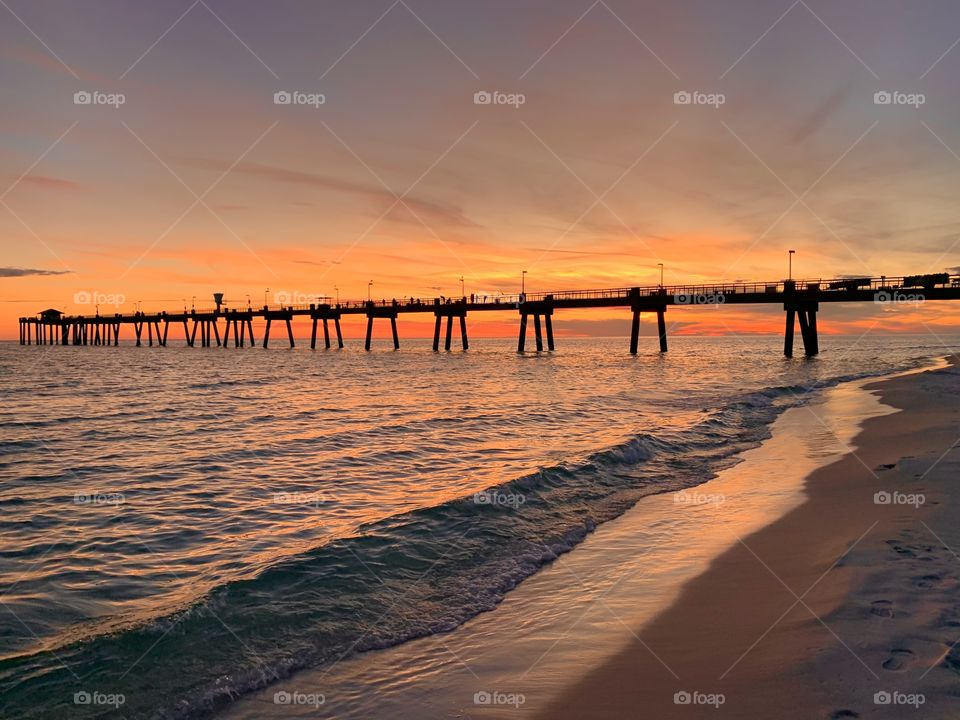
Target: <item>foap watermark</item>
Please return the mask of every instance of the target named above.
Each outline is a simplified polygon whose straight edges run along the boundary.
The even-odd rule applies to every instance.
[[[879,91],[874,94],[874,105],[908,106],[918,108],[926,103],[926,98],[924,94],[920,93],[906,93],[898,91]]]
[[[487,490],[473,494],[473,502],[478,505],[492,505],[505,506],[517,509],[526,502],[525,495],[518,493],[510,493],[492,490]]]
[[[879,505],[905,505],[917,508],[921,505],[925,504],[925,495],[918,493],[904,493],[897,491],[890,492],[886,491],[879,491],[874,494],[874,504]]]
[[[328,297],[317,293],[309,293],[298,291],[290,291],[282,290],[274,293],[274,298],[275,302],[283,305],[296,305],[321,304],[330,299]]]
[[[319,506],[329,501],[324,493],[318,492],[296,492],[281,492],[273,494],[273,502],[277,504],[292,505],[310,505]]]
[[[518,693],[511,693],[494,690],[494,691],[479,690],[475,693],[473,699],[475,705],[484,706],[510,706],[517,708],[525,704],[526,699],[524,694]]]
[[[273,99],[274,105],[310,106],[316,109],[327,102],[324,94],[320,93],[311,93],[300,91],[278,91],[274,93]]]
[[[917,709],[925,703],[925,695],[921,693],[913,693],[909,694],[896,691],[891,692],[887,691],[879,691],[874,694],[873,699],[875,705],[886,705],[911,706]]]
[[[894,290],[883,290],[874,294],[874,302],[880,304],[909,304],[918,305],[925,302],[925,296],[920,293],[906,293]]]
[[[273,700],[275,705],[309,706],[318,709],[325,704],[326,700],[325,695],[321,693],[307,693],[296,691],[278,691],[274,693]]]
[[[125,504],[125,498],[124,494],[115,492],[107,493],[95,491],[79,491],[74,494],[73,503],[77,505],[116,506]]]
[[[119,307],[126,303],[126,296],[120,293],[107,293],[94,290],[92,291],[79,291],[74,293],[72,302],[76,305],[111,305],[115,307]]]
[[[700,91],[677,91],[672,98],[675,105],[684,105],[707,106],[717,109],[726,102],[725,94],[720,93],[708,93]]]
[[[699,305],[716,306],[723,305],[726,299],[724,294],[716,293],[708,294],[691,292],[689,293],[676,293],[673,297],[674,304],[681,305]]]
[[[725,698],[724,694],[718,693],[705,693],[697,691],[679,691],[674,694],[673,699],[675,705],[686,705],[709,706],[718,708],[725,703]]]
[[[526,98],[524,94],[520,93],[507,93],[499,91],[486,91],[482,90],[474,93],[473,101],[475,105],[504,105],[511,106],[517,109],[526,102]]]
[[[720,506],[726,501],[726,497],[721,494],[692,491],[684,489],[674,493],[674,504],[704,505],[711,505]]]
[[[81,691],[73,694],[73,701],[75,705],[104,706],[118,708],[125,704],[125,695],[118,693],[105,693],[98,691]]]
[[[127,102],[124,94],[120,93],[108,93],[100,91],[90,91],[82,90],[74,93],[73,98],[74,105],[97,106],[108,106],[116,109]]]

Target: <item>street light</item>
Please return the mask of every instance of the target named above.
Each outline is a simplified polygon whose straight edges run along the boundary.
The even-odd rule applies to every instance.
[[[373,284],[373,280],[369,280],[368,283],[368,302],[372,302],[372,296],[371,289]]]
[[[251,308],[251,296],[248,294],[246,294],[246,296],[248,303],[248,310],[252,309]]]
[[[269,288],[266,288],[264,292],[264,307],[266,308],[268,305],[267,300],[267,296],[269,292]]]
[[[792,281],[792,260],[793,256],[796,251],[792,249],[788,250],[789,264],[789,272],[788,279]]]
[[[196,296],[192,296],[191,301],[191,310],[194,311],[195,311],[195,304]]]
[[[339,298],[339,290],[338,286],[335,285],[336,300],[336,304],[339,306],[340,303]]]
[[[521,295],[525,295],[525,277],[528,272],[527,270],[522,270],[521,279]]]
[[[461,274],[460,278],[461,286],[461,294],[464,299],[466,297],[465,292],[465,283],[464,278]]]
[[[661,290],[663,288],[664,280],[664,265],[662,262],[657,264],[660,269],[660,286]]]

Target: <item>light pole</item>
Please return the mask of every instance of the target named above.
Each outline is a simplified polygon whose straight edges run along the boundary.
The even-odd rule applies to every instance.
[[[527,270],[522,270],[521,277],[521,295],[525,295],[525,277],[528,272]]]
[[[339,306],[340,303],[339,298],[339,290],[338,286],[335,285],[336,300],[336,304]]]
[[[373,281],[369,279],[368,284],[368,303],[373,301],[372,300],[372,292],[371,287],[372,289]]]
[[[788,279],[792,281],[792,260],[793,256],[796,251],[791,249],[792,250],[788,250],[789,266],[789,270]]]
[[[266,308],[268,305],[267,301],[267,297],[269,292],[269,288],[266,288],[264,292],[264,307]]]
[[[137,313],[139,314],[141,310],[141,308],[142,300],[138,300],[136,304],[137,308]]]
[[[195,304],[196,296],[192,296],[191,301],[191,310],[194,311],[195,311]]]
[[[660,286],[661,290],[663,288],[664,280],[664,265],[662,262],[657,264],[660,269]]]
[[[461,288],[461,294],[464,299],[465,297],[465,281],[463,276],[460,276]]]
[[[251,298],[249,294],[246,294],[246,295],[248,302],[248,310],[251,309]]]

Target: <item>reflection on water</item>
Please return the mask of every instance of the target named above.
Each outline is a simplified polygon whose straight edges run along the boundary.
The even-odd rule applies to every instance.
[[[722,551],[802,502],[804,477],[850,451],[861,421],[894,411],[862,388],[864,380],[832,388],[808,405],[787,410],[773,423],[773,436],[760,447],[744,452],[741,463],[720,472],[716,478],[693,489],[647,497],[619,518],[604,525],[574,550],[527,581],[493,612],[480,615],[451,634],[435,636],[342,662],[331,668],[304,672],[235,704],[223,717],[233,719],[317,717],[313,709],[275,704],[275,692],[323,693],[325,702],[320,716],[344,718],[408,718],[501,717],[509,709],[509,717],[532,717],[557,693],[629,642],[638,630],[676,597],[683,583],[701,573]],[[487,691],[524,697],[522,708],[491,708],[474,703],[474,693]]]
[[[805,400],[809,389],[843,378],[888,371],[942,351],[919,338],[833,339],[816,361],[782,359],[778,337],[675,340],[669,354],[626,355],[623,340],[563,340],[558,353],[516,355],[512,341],[482,340],[468,353],[431,353],[428,341],[393,352],[234,349],[22,347],[0,344],[0,375],[5,403],[0,410],[0,581],[6,613],[0,614],[0,674],[8,714],[40,717],[60,712],[82,677],[130,694],[126,711],[135,718],[175,703],[187,717],[295,668],[328,663],[341,656],[451,629],[498,602],[523,579],[584,538],[594,526],[618,516],[641,497],[702,482],[766,436],[768,424],[781,409]],[[667,513],[630,538],[650,550],[655,532],[674,522]],[[476,501],[473,494],[496,485],[499,493]],[[587,591],[604,580],[586,572]],[[522,506],[499,503],[499,498],[523,498]]]

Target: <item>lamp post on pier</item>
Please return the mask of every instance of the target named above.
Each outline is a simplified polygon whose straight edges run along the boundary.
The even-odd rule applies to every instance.
[[[662,290],[664,283],[664,265],[662,262],[657,264],[660,270],[660,287]]]
[[[796,251],[792,249],[788,251],[789,262],[788,271],[788,279],[792,281],[793,280],[792,275],[792,258]]]

